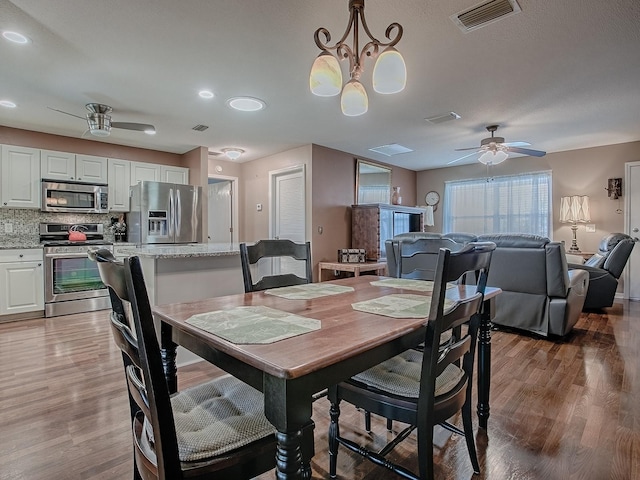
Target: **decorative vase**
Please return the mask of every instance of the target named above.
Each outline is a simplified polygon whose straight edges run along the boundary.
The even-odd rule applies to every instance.
[[[394,186],[392,188],[391,203],[395,205],[401,205],[402,201],[402,197],[400,195],[400,187]]]

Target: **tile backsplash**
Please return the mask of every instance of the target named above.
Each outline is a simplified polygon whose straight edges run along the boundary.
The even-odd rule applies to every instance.
[[[117,217],[120,213],[102,214],[82,214],[60,213],[42,212],[38,210],[28,209],[18,209],[0,208],[0,244],[18,244],[21,242],[28,244],[38,243],[39,239],[39,223],[102,223],[104,226],[106,240],[113,241],[113,234],[108,230],[111,223],[111,217]]]

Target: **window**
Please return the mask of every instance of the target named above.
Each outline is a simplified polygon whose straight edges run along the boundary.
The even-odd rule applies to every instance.
[[[551,222],[551,171],[545,171],[519,175],[445,182],[445,187],[443,216],[444,232],[469,232],[477,234],[492,233],[527,233],[549,237]]]

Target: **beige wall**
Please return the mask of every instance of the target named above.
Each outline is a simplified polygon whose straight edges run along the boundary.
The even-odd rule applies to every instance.
[[[0,144],[21,146],[80,154],[93,155],[135,161],[178,166],[185,166],[181,155],[165,152],[124,146],[101,142],[92,138],[91,140],[47,134],[36,132],[0,126]]]
[[[492,176],[517,174],[527,172],[552,170],[553,231],[551,236],[553,240],[571,243],[572,232],[569,224],[563,224],[559,222],[560,197],[571,195],[588,195],[590,199],[592,223],[596,226],[596,233],[586,233],[584,225],[579,225],[577,236],[578,245],[582,251],[594,252],[600,240],[610,232],[624,232],[624,214],[615,212],[619,208],[624,210],[624,164],[628,162],[640,160],[640,142],[628,143],[548,154],[543,157],[525,157],[509,159],[502,164],[492,168]],[[429,231],[442,231],[442,212],[444,185],[445,181],[485,177],[487,173],[486,167],[479,163],[469,165],[422,171],[417,173],[417,192],[419,203],[424,204],[424,196],[430,189],[441,193],[441,202],[434,216],[435,224]],[[609,199],[606,189],[608,178],[623,178],[623,196],[618,200]]]
[[[307,225],[307,238],[310,238],[310,229],[312,184],[309,179],[312,178],[311,145],[306,145],[301,147],[252,161],[240,164],[241,168],[241,173],[239,181],[239,206],[241,230],[238,237],[240,241],[253,242],[262,239],[269,238],[269,220],[270,210],[269,187],[269,176],[270,172],[305,164],[306,173]],[[262,204],[262,211],[257,211],[256,204]]]

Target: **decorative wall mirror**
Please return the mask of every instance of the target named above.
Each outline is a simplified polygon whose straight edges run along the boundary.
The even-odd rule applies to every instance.
[[[388,167],[358,159],[356,165],[356,204],[390,203],[391,189],[391,177],[392,169]]]

